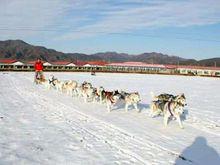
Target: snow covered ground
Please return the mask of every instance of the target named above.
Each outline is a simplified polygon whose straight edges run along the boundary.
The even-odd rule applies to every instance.
[[[126,74],[99,73],[95,76],[92,76],[88,73],[51,73],[62,80],[77,80],[78,82],[89,81],[96,87],[103,86],[109,90],[116,89],[130,91],[137,91],[141,94],[140,112],[130,109],[127,114],[124,110],[124,106],[121,102],[115,106],[112,112],[108,113],[105,106],[97,103],[84,103],[82,99],[68,96],[53,90],[46,90],[43,86],[33,84],[34,73],[30,73],[0,72],[0,164],[54,164],[146,164],[194,164],[215,165],[220,165],[220,79],[211,78],[156,75]],[[186,118],[183,122],[185,129],[179,129],[177,121],[170,121],[167,128],[162,125],[163,117],[152,118],[148,117],[151,90],[156,94],[165,92],[174,94],[185,93],[188,105],[185,109],[187,113]],[[50,73],[46,73],[46,77],[48,77]]]

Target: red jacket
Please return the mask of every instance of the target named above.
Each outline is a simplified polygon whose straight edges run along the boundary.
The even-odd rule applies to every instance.
[[[35,71],[42,71],[43,69],[43,63],[41,62],[36,62],[34,66],[35,67]]]

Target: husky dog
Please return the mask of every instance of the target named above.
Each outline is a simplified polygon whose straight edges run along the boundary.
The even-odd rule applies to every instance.
[[[176,99],[179,95],[175,96],[171,94],[164,93],[156,96],[156,95],[153,94],[153,92],[151,92],[151,97],[152,95],[153,100],[150,105],[150,111],[149,116],[151,117],[155,117],[155,116],[163,114],[164,107],[166,103],[166,102],[171,101]],[[184,94],[180,94],[183,95],[185,98]]]
[[[63,92],[63,88],[64,82],[57,79],[56,78],[53,82],[57,91]]]
[[[156,100],[162,101],[166,101],[164,102],[172,100],[176,98],[177,97],[171,94],[164,93],[156,96],[156,94],[155,96],[153,92],[151,92],[151,95],[153,99],[153,100],[157,101]]]
[[[86,102],[90,101],[94,103],[96,100],[96,93],[97,89],[92,87],[89,88],[85,89],[84,88],[83,93],[84,101]]]
[[[91,83],[89,83],[85,81],[84,81],[81,86],[77,88],[78,96],[82,96],[84,100],[84,102],[88,102],[88,100],[92,100],[93,103],[95,101],[96,89],[97,88],[93,88]]]
[[[91,88],[92,86],[92,84],[85,81],[82,83],[83,84],[77,86],[76,89],[76,93],[78,97],[83,97],[83,90],[87,88]]]
[[[150,107],[150,111],[149,116],[152,117],[159,116],[157,115],[163,114],[164,107],[166,103],[166,101],[156,100],[155,102],[155,100],[151,102]]]
[[[58,79],[53,76],[55,75],[50,75],[48,81],[49,79],[50,88],[53,87],[55,87],[54,81]]]
[[[96,92],[96,96],[98,99],[99,103],[103,103],[104,101],[104,91],[105,91],[103,87],[101,86],[97,88]]]
[[[137,106],[137,104],[141,101],[140,96],[138,92],[127,93],[127,92],[122,91],[120,92],[121,96],[121,99],[125,101],[125,109],[127,113],[128,111],[128,107],[129,105],[133,105],[135,109],[139,112],[139,110]]]
[[[74,93],[78,84],[77,81],[71,80],[64,82],[62,89],[63,87],[63,91],[66,91],[68,95],[74,96],[73,95],[73,91]]]
[[[78,85],[75,90],[76,94],[76,96],[81,97],[82,97],[82,85]]]
[[[175,100],[168,101],[164,106],[163,112],[164,114],[164,124],[166,127],[168,123],[168,119],[171,117],[175,117],[179,124],[180,128],[183,128],[182,122],[180,117],[184,112],[184,107],[186,104],[186,99],[184,95],[185,94],[181,94],[181,95],[176,96]]]
[[[46,83],[44,84],[46,89],[50,89],[55,85],[54,82],[55,78],[54,75],[50,75],[48,81],[44,82]]]
[[[117,103],[117,102],[120,98],[121,96],[119,92],[118,91],[118,90],[110,92],[108,91],[103,91],[104,99],[105,100],[108,112],[110,112],[112,110],[112,106]]]

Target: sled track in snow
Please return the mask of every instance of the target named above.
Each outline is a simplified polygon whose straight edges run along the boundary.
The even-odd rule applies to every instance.
[[[76,106],[72,107],[64,104],[58,100],[54,100],[35,91],[36,90],[32,86],[31,91],[26,91],[24,87],[22,90],[22,85],[19,81],[12,77],[12,85],[23,99],[29,101],[26,99],[30,97],[36,100],[36,110],[47,120],[56,123],[64,122],[66,124],[72,129],[72,133],[66,132],[67,136],[78,137],[80,142],[84,143],[86,148],[95,152],[100,149],[99,147],[105,148],[104,150],[115,153],[115,157],[113,159],[115,164],[119,163],[146,164],[173,164],[173,161],[162,161],[157,157],[165,157],[174,159],[178,157],[190,163],[193,162],[192,161],[180,156],[179,153],[174,152],[151,142],[151,141],[142,139],[138,137],[134,136],[127,132],[109,123],[104,122],[91,116],[84,114],[76,110],[80,108]]]

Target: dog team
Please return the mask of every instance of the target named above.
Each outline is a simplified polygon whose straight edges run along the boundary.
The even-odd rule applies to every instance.
[[[91,83],[85,81],[81,84],[74,80],[63,81],[59,80],[52,75],[50,75],[48,80],[42,79],[37,80],[36,84],[42,84],[48,89],[55,88],[56,90],[69,95],[83,98],[84,102],[98,102],[106,105],[108,112],[110,112],[115,104],[119,101],[123,101],[125,104],[125,109],[127,113],[129,106],[133,105],[136,110],[139,112],[141,111],[138,108],[138,104],[141,100],[138,92],[134,92],[130,93],[123,91],[113,90],[115,91],[106,91],[102,86],[97,88],[93,87]],[[181,94],[176,96],[169,94],[164,93],[159,95],[154,95],[152,91],[151,94],[153,99],[150,105],[150,110],[149,117],[155,117],[159,115],[164,115],[164,126],[167,126],[169,118],[176,119],[179,124],[180,129],[184,127],[181,120],[181,116],[184,112],[184,108],[186,105],[186,98],[184,94]]]

